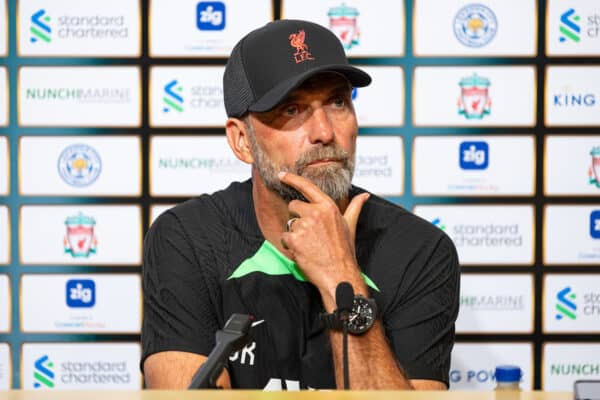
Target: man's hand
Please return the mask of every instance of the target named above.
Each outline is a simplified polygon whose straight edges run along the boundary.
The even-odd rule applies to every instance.
[[[282,182],[294,188],[304,195],[308,202],[297,200],[291,201],[288,206],[291,217],[297,217],[290,227],[290,231],[282,233],[282,241],[291,253],[294,260],[302,270],[308,279],[320,290],[325,307],[331,311],[335,306],[335,288],[340,281],[349,281],[354,287],[356,292],[366,294],[366,288],[358,267],[355,255],[355,244],[356,226],[361,209],[369,197],[368,193],[355,196],[342,214],[335,202],[308,179],[288,172],[280,172],[279,177]]]

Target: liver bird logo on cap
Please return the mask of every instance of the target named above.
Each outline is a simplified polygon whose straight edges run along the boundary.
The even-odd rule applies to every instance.
[[[297,33],[293,33],[289,35],[290,45],[296,49],[294,56],[295,61],[297,64],[308,60],[314,60],[314,58],[308,50],[308,45],[304,43],[306,35],[304,30],[301,30]]]

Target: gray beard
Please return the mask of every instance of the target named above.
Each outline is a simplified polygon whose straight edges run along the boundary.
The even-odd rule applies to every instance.
[[[351,187],[351,182],[354,171],[354,154],[350,155],[348,152],[336,145],[316,145],[306,152],[302,154],[292,167],[277,164],[271,159],[267,155],[257,142],[252,127],[247,123],[251,148],[255,166],[267,188],[276,192],[287,202],[294,200],[307,201],[303,194],[292,187],[283,183],[279,180],[278,173],[282,171],[290,172],[308,179],[332,199],[336,202],[347,197]],[[318,167],[306,168],[312,161],[329,158],[340,160],[342,162]]]

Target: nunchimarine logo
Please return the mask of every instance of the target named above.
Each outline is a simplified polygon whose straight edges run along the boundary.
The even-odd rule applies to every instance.
[[[297,33],[293,33],[289,35],[290,45],[296,49],[296,51],[294,54],[294,58],[296,63],[300,63],[309,60],[314,60],[314,58],[308,50],[308,46],[305,42],[305,37],[306,35],[304,30],[301,30]]]

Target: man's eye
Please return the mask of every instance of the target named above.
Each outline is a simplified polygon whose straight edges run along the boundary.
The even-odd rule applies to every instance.
[[[289,105],[291,106],[286,106],[283,110],[284,114],[287,116],[294,116],[298,114],[298,106],[294,105]]]
[[[341,98],[337,98],[333,100],[334,107],[335,106],[339,108],[340,108],[344,107],[346,103],[345,99]]]

